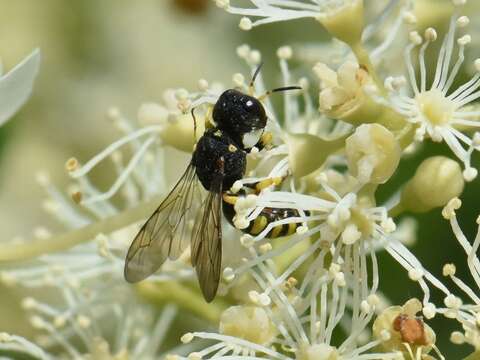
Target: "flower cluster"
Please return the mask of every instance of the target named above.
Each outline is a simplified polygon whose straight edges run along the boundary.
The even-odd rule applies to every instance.
[[[480,60],[473,61],[477,71],[466,83],[456,81],[465,68],[465,51],[472,37],[464,32],[470,20],[464,13],[465,0],[452,0],[452,14],[432,71],[427,67],[430,46],[440,35],[430,26],[421,35],[415,27],[421,16],[413,1],[394,0],[371,7],[361,0],[251,0],[252,7],[236,7],[226,0],[215,2],[229,13],[243,15],[239,25],[245,31],[262,24],[314,17],[341,45],[324,58],[318,60],[307,77],[297,78],[291,68],[296,51],[288,45],[277,49],[282,87],[299,86],[282,93],[283,109],[274,107],[270,92],[260,72],[261,52],[242,44],[236,52],[247,65],[255,81],[240,73],[233,74],[231,86],[199,80],[197,90],[173,89],[165,91],[163,102],[142,104],[134,122],[114,108],[107,113],[121,137],[84,164],[72,157],[65,165],[73,184],[65,192],[50,182],[47,174],[39,172],[37,179],[49,195],[44,208],[65,226],[66,232],[55,236],[46,228],[35,229],[33,241],[18,240],[4,245],[0,257],[4,263],[0,278],[5,285],[56,289],[61,303],[29,297],[23,301],[24,308],[32,313],[31,324],[41,332],[35,344],[19,336],[1,334],[0,350],[22,352],[44,360],[57,357],[113,359],[277,359],[282,360],[445,359],[429,321],[439,313],[460,323],[463,330],[452,333],[452,343],[474,345],[477,357],[480,346],[480,299],[475,290],[455,276],[455,265],[447,264],[442,271],[470,298],[467,304],[426,268],[408,247],[415,241],[415,220],[398,218],[406,212],[416,214],[440,208],[467,254],[467,262],[476,284],[480,288],[480,261],[476,255],[480,242],[480,235],[470,245],[457,223],[456,214],[464,187],[478,175],[470,159],[480,147],[480,135],[475,131],[480,114],[475,101],[480,97]],[[217,298],[210,304],[205,304],[190,265],[195,262],[188,248],[174,261],[167,260],[151,278],[134,286],[125,283],[122,274],[126,251],[144,219],[156,208],[173,184],[174,176],[188,165],[189,158],[204,130],[215,126],[213,107],[222,92],[230,87],[254,95],[263,103],[268,119],[263,136],[271,141],[248,151],[246,175],[224,191],[234,198],[232,224],[222,226],[223,264]],[[378,201],[377,190],[390,181],[404,159],[428,139],[445,143],[461,163],[440,154],[423,159],[412,177],[385,202]],[[404,304],[392,305],[382,290],[382,268],[376,255],[384,251],[400,264],[423,292],[423,299],[405,299]],[[104,192],[95,186],[89,174],[106,159],[111,161],[117,173],[111,186]],[[180,342],[174,336],[183,325],[174,326],[173,318],[190,322]],[[404,64],[389,64],[397,49],[404,44]],[[444,293],[444,305],[436,304],[432,292]],[[172,349],[162,346],[165,338],[178,345]],[[264,213],[285,214],[269,221]],[[162,309],[157,321],[152,304]],[[192,228],[195,219],[187,219],[187,228]]]

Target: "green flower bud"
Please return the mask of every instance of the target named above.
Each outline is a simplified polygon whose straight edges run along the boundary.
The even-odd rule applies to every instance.
[[[174,120],[169,119],[166,123],[160,134],[161,139],[163,140],[165,144],[173,147],[179,150],[187,152],[192,152],[195,143],[194,124],[191,114],[182,114],[177,116]],[[197,139],[203,134],[205,125],[202,117],[197,116],[197,131],[196,135]]]
[[[298,351],[296,358],[300,360],[336,360],[340,359],[340,355],[338,354],[338,350],[334,347],[327,344],[321,343],[323,344],[317,344],[305,346]]]
[[[412,179],[407,183],[402,192],[400,205],[403,209],[415,212],[425,212],[437,207],[444,207],[452,198],[460,196],[464,187],[464,181],[461,168],[457,162],[441,155],[426,159],[421,163]]]
[[[448,22],[451,16],[452,12],[452,6],[451,1],[425,0],[416,0],[414,4],[413,14],[415,17],[418,30],[419,29],[425,29],[428,27],[434,27],[436,28]]]
[[[299,178],[309,174],[321,167],[324,163],[327,157],[341,149],[344,145],[346,136],[342,136],[341,138],[331,140],[323,139],[317,136],[304,133],[302,134],[290,134],[292,133],[286,135],[286,142],[289,147],[289,155],[290,167],[295,177]]]
[[[392,175],[397,168],[401,157],[401,148],[394,136],[391,132],[381,125],[377,124],[365,124],[356,128],[355,133],[350,136],[346,141],[346,153],[349,169],[352,175],[356,177],[363,183],[368,183],[381,184],[386,182]]]
[[[362,33],[364,28],[364,13],[363,0],[349,0],[343,2],[338,6],[333,5],[320,15],[317,19],[327,30],[334,37],[352,46],[356,45],[360,42]]]

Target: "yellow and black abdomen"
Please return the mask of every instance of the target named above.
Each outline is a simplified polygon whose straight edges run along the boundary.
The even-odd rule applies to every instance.
[[[248,227],[241,230],[245,233],[255,236],[261,233],[270,224],[283,219],[300,217],[299,211],[295,209],[273,208],[269,208],[267,207],[262,210],[255,220],[251,221]],[[295,233],[298,226],[303,222],[299,221],[297,222],[292,222],[285,224],[280,224],[273,227],[266,236],[266,238],[276,238],[291,235]],[[233,227],[233,219],[235,215],[234,205],[223,200],[223,212],[226,218]]]

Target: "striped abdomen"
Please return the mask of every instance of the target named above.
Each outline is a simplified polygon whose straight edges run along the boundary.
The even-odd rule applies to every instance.
[[[245,233],[255,236],[259,234],[270,224],[274,222],[288,218],[296,217],[300,217],[298,210],[294,209],[272,208],[264,208],[256,218],[252,221],[248,227],[241,230]],[[268,238],[274,238],[291,235],[295,233],[297,228],[302,223],[300,222],[296,222],[285,224],[280,224],[273,227],[266,236]],[[234,206],[224,201],[223,202],[223,212],[229,223],[233,225],[233,218],[235,214]]]

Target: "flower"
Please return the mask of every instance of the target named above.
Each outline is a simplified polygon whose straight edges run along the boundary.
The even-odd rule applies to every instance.
[[[423,322],[422,318],[416,316],[422,309],[422,303],[417,299],[411,299],[402,306],[391,306],[384,310],[375,320],[373,324],[373,333],[376,339],[389,338],[379,346],[388,351],[400,350],[405,358],[418,359],[422,359],[424,354],[428,354],[433,349],[438,352],[438,350],[435,346],[436,335],[432,329],[428,325]]]
[[[240,21],[240,29],[249,31],[252,27],[264,24],[282,21],[305,18],[313,18],[321,22],[324,27],[339,39],[348,43],[355,43],[359,41],[363,28],[363,0],[327,0],[315,1],[311,0],[305,1],[274,1],[270,0],[259,2],[252,1],[254,7],[250,8],[243,8],[232,6],[229,0],[217,0],[216,4],[230,13],[244,16]],[[261,19],[252,22],[249,17],[257,17]]]
[[[354,265],[353,258],[348,257],[342,265],[336,261],[340,260],[339,252],[335,252],[330,260],[328,247],[322,248],[316,257],[310,250],[301,255],[296,262],[307,256],[313,256],[312,263],[301,283],[291,274],[296,270],[291,266],[281,274],[276,271],[277,264],[266,256],[270,252],[276,252],[268,246],[263,246],[259,254],[252,245],[249,250],[257,265],[249,270],[249,275],[254,279],[259,291],[253,290],[249,292],[249,302],[253,304],[227,309],[222,316],[219,333],[209,332],[193,332],[183,335],[182,342],[189,343],[196,339],[213,340],[214,344],[189,354],[188,359],[227,359],[237,355],[239,359],[278,359],[282,360],[295,359],[309,360],[318,359],[326,360],[345,359],[398,359],[398,352],[377,352],[372,350],[386,339],[371,339],[366,329],[380,303],[380,299],[375,294],[375,287],[368,289],[366,267]],[[343,328],[347,335],[338,345],[332,342],[332,334],[339,327]],[[355,285],[348,280],[353,279],[366,279]],[[350,321],[344,323],[340,320],[347,316]],[[177,359],[186,359],[178,355]],[[359,251],[358,247],[352,251]]]
[[[383,126],[376,124],[365,124],[356,128],[355,133],[346,139],[345,150],[350,173],[364,183],[384,183],[390,178],[397,168],[401,157],[401,149],[399,144],[392,133]]]
[[[0,65],[0,126],[4,124],[17,112],[30,96],[33,86],[34,81],[37,75],[40,63],[40,51],[36,49],[11,70],[7,73],[3,75],[3,70]]]
[[[365,21],[366,25],[361,38],[362,45],[370,55],[372,63],[381,67],[381,70],[388,73],[393,70],[398,66],[394,60],[398,57],[399,53],[396,48],[401,46],[404,40],[401,36],[401,31],[403,27],[411,25],[417,21],[412,1],[392,1],[387,3],[379,1],[377,2],[368,2],[364,3],[365,11]],[[320,62],[333,66],[338,66],[348,60],[354,60],[352,49],[345,43],[335,38],[328,42],[313,42],[307,43],[303,42],[295,44],[296,53],[296,59],[307,64],[314,64]],[[418,1],[414,3],[418,5]]]
[[[58,282],[53,286],[63,302],[60,306],[58,297],[55,305],[29,297],[24,298],[21,305],[30,315],[31,326],[39,332],[35,344],[19,336],[2,333],[0,341],[0,350],[6,350],[13,355],[26,354],[44,360],[60,359],[66,357],[74,359],[160,359],[159,349],[177,313],[177,308],[173,305],[167,305],[160,316],[155,320],[153,308],[146,306],[135,300],[135,295],[118,281],[116,283],[108,282],[101,286],[83,286],[71,279],[67,282]],[[108,328],[104,326],[105,319],[109,319]]]
[[[413,2],[392,0],[386,7],[376,6],[383,18],[366,25],[364,18],[364,3],[360,0],[274,0],[252,1],[252,8],[231,7],[229,0],[217,0],[218,5],[230,12],[245,15],[239,24],[246,30],[263,23],[313,16],[336,38],[347,44],[355,56],[334,67],[329,61],[320,63],[313,69],[320,81],[320,94],[314,101],[309,91],[316,88],[311,76],[299,77],[291,65],[296,52],[288,45],[277,49],[282,88],[267,88],[259,71],[263,54],[245,45],[236,48],[238,56],[246,62],[251,75],[234,74],[230,86],[200,79],[197,90],[168,89],[160,102],[140,105],[135,122],[113,107],[107,115],[121,137],[84,163],[73,157],[65,163],[72,184],[65,191],[52,184],[45,173],[38,173],[38,181],[49,197],[44,206],[67,230],[57,235],[42,227],[35,230],[33,242],[18,240],[3,245],[0,258],[13,263],[3,264],[0,279],[6,285],[55,290],[56,302],[31,295],[22,302],[30,316],[32,326],[44,334],[33,343],[15,335],[0,334],[0,348],[24,352],[48,359],[61,356],[114,359],[131,358],[202,359],[275,359],[284,360],[423,359],[444,358],[435,344],[435,332],[425,323],[439,314],[459,321],[464,331],[452,334],[452,340],[478,346],[478,298],[475,291],[455,277],[455,265],[447,264],[443,270],[471,299],[464,301],[430,273],[407,247],[415,237],[413,221],[396,221],[395,217],[405,210],[417,213],[445,205],[443,215],[452,221],[460,204],[456,197],[476,174],[470,163],[470,155],[479,145],[480,135],[468,133],[480,116],[471,102],[477,100],[478,75],[451,93],[450,89],[463,65],[464,50],[470,39],[466,34],[458,39],[459,59],[450,65],[457,30],[467,25],[468,18],[455,13],[442,46],[433,84],[427,89],[427,71],[424,59],[427,48],[438,36],[431,27],[425,31],[425,41],[414,31],[406,50],[409,79],[415,95],[408,97],[401,89],[407,80],[391,76],[381,83],[384,73],[392,68],[382,63],[401,26],[414,24]],[[154,275],[134,286],[126,284],[122,275],[125,254],[141,223],[161,202],[178,172],[187,166],[203,130],[217,126],[213,108],[221,93],[230,87],[254,96],[263,104],[267,119],[264,131],[250,134],[245,175],[221,193],[228,222],[222,229],[222,271],[216,299],[206,304],[194,280],[189,247],[174,261],[167,260]],[[390,180],[413,142],[426,136],[455,145],[460,140],[467,143],[466,157],[453,145],[455,154],[465,163],[463,173],[456,161],[439,155],[425,159],[407,184],[383,203],[376,192]],[[410,299],[402,306],[390,306],[381,291],[382,269],[376,258],[384,250],[407,271],[409,279],[418,284],[424,296],[420,299]],[[111,160],[116,176],[107,189],[96,188],[91,173],[106,160]],[[470,246],[453,221],[454,233],[465,248],[475,281],[477,240]],[[419,85],[410,55],[419,44]],[[274,108],[273,94],[283,91],[283,109]],[[444,294],[444,305],[434,304],[431,295],[434,290]],[[162,343],[179,344],[165,355]],[[195,217],[187,218],[186,229],[195,228]],[[154,320],[154,305],[163,310],[158,321]],[[116,332],[101,324],[109,318]],[[186,331],[180,340],[173,338],[179,330]],[[384,34],[375,34],[386,22]],[[260,137],[263,146],[253,146]],[[454,0],[457,7],[466,0]]]
[[[391,107],[400,114],[409,122],[415,126],[415,139],[422,142],[425,137],[429,137],[434,141],[439,142],[444,141],[459,160],[463,162],[465,169],[463,174],[466,181],[471,181],[477,176],[477,170],[471,166],[471,156],[473,151],[478,149],[479,134],[468,135],[479,126],[477,121],[478,111],[472,110],[468,107],[479,97],[480,60],[475,62],[478,73],[462,85],[454,88],[454,81],[464,61],[464,52],[471,40],[470,34],[455,37],[458,30],[467,26],[469,22],[468,16],[459,16],[457,10],[451,18],[448,32],[445,36],[438,56],[434,78],[430,84],[427,78],[427,69],[425,63],[425,53],[430,44],[437,40],[437,32],[432,28],[428,28],[425,32],[423,39],[418,32],[410,32],[410,43],[405,49],[405,59],[408,72],[408,83],[410,87],[410,94],[406,94],[400,91],[407,82],[402,78],[387,77],[386,86],[390,92],[388,100]],[[420,64],[420,75],[416,75],[411,54],[416,47],[420,47],[418,60]],[[453,65],[455,39],[458,49],[458,58]]]
[[[138,294],[152,301],[170,301],[211,321],[220,320],[220,334],[194,332],[184,338],[185,342],[194,337],[221,341],[189,357],[242,352],[284,358],[278,351],[269,349],[271,344],[279,344],[287,349],[292,356],[307,359],[325,354],[331,357],[384,358],[393,354],[376,354],[371,352],[382,340],[368,340],[367,328],[379,303],[377,293],[379,281],[375,252],[385,235],[396,229],[385,207],[377,207],[371,193],[361,191],[363,185],[351,176],[333,170],[328,162],[340,148],[351,131],[351,127],[339,122],[331,128],[316,125],[325,117],[315,112],[309,94],[304,91],[296,94],[284,93],[285,121],[281,127],[267,96],[265,105],[269,118],[267,131],[271,133],[275,147],[252,151],[250,156],[253,163],[248,177],[235,184],[232,189],[267,179],[281,179],[287,177],[291,168],[305,171],[294,161],[300,153],[298,139],[302,138],[310,147],[325,146],[324,156],[308,165],[311,175],[304,181],[306,195],[293,191],[272,191],[278,183],[274,181],[257,194],[237,199],[234,224],[239,227],[255,219],[264,207],[297,209],[300,215],[279,220],[283,224],[300,223],[295,234],[277,248],[264,241],[267,232],[278,223],[271,223],[254,238],[248,235],[241,237],[249,258],[238,267],[225,266],[221,294],[234,289],[239,278],[244,277],[256,283],[257,290],[248,290],[247,302],[223,309],[218,305],[212,310],[194,300],[200,295],[184,287],[171,288],[168,281],[182,279],[191,280],[193,273],[187,266],[188,252],[176,263],[166,263],[159,274],[138,287]],[[37,179],[51,197],[45,208],[72,231],[59,235],[51,235],[48,230],[37,230],[35,241],[7,245],[2,252],[3,259],[16,260],[36,258],[32,261],[1,272],[3,281],[11,284],[19,283],[28,287],[69,286],[74,289],[88,287],[117,297],[115,287],[123,291],[121,272],[126,248],[137,230],[136,222],[147,215],[157,203],[158,184],[166,184],[163,167],[166,161],[166,145],[189,151],[194,141],[193,123],[184,115],[192,106],[196,108],[200,126],[209,122],[209,109],[223,87],[209,87],[207,81],[200,81],[200,91],[191,93],[181,89],[167,92],[164,105],[148,104],[141,106],[138,116],[139,125],[128,120],[116,109],[110,109],[108,116],[124,136],[82,165],[75,157],[67,161],[66,168],[74,182],[67,197],[51,183],[45,174],[39,174]],[[95,188],[87,175],[108,157],[113,163],[119,176],[106,192]],[[331,342],[333,332],[345,315],[352,319],[347,328],[348,335],[340,345]],[[287,47],[278,51],[284,84],[292,84],[292,79],[287,60],[291,52]],[[254,71],[260,60],[260,53],[245,46],[237,50]],[[35,323],[59,340],[49,321],[35,319]],[[94,318],[75,313],[82,326],[89,328]],[[242,76],[234,75],[234,84],[241,89],[248,89]],[[255,84],[257,93],[267,93],[260,75]],[[132,154],[126,165],[121,148],[128,145]],[[126,206],[119,208],[111,199],[118,194]],[[357,336],[367,336],[364,346],[357,343]],[[63,344],[67,352],[73,353],[81,351]],[[101,304],[111,304],[108,297],[103,295]],[[372,275],[367,272],[367,262],[371,263]],[[389,170],[381,179],[386,180],[392,174]],[[301,80],[302,85],[308,89],[308,81]],[[301,284],[295,277],[303,273]],[[112,349],[111,355],[118,354],[119,349]],[[358,146],[353,137],[350,146]],[[307,106],[300,108],[300,98]]]
[[[409,180],[402,190],[401,194],[400,207],[413,212],[425,212],[437,207],[443,207],[453,198],[461,195],[465,184],[460,167],[456,161],[442,156],[435,156],[426,159],[419,165],[414,176]]]
[[[326,64],[320,63],[315,65],[314,70],[321,81],[321,90],[319,96],[319,110],[331,118],[340,119],[350,122],[354,124],[369,118],[374,119],[379,116],[382,110],[366,93],[365,88],[374,86],[373,82],[367,71],[354,62],[348,60],[335,72],[329,68]]]

